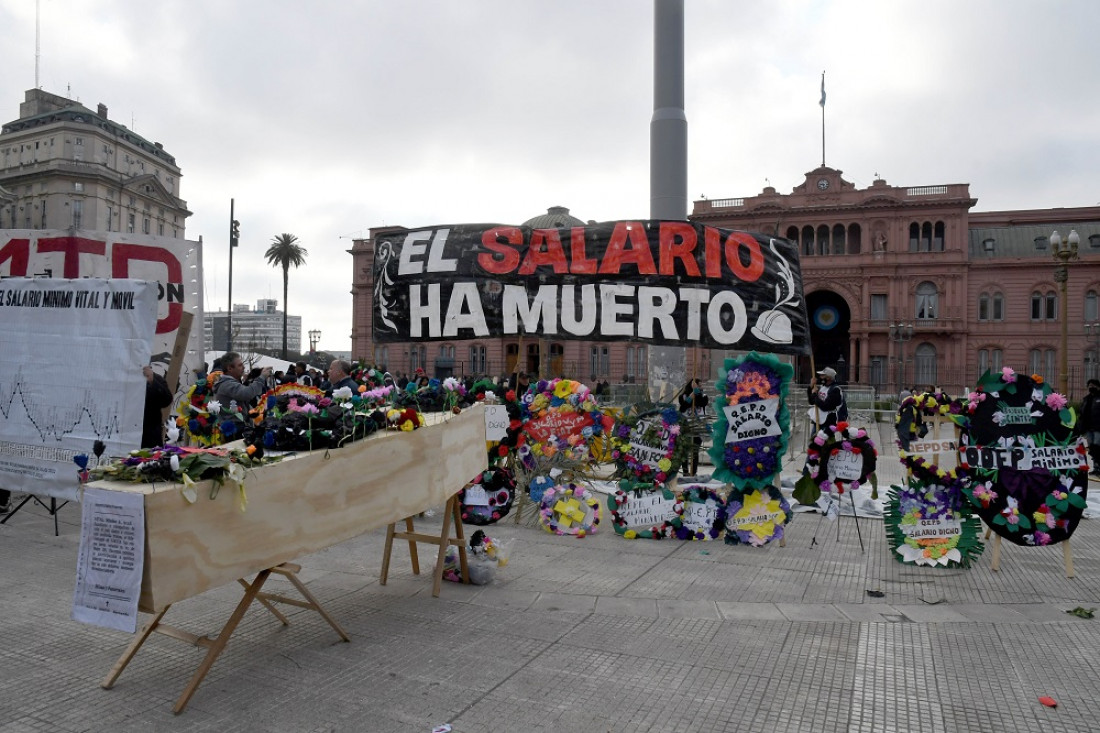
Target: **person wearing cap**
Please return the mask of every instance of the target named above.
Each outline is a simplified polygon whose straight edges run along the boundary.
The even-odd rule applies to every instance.
[[[818,430],[848,419],[848,413],[843,392],[840,386],[835,383],[836,371],[830,367],[825,367],[817,372],[816,377],[811,381],[808,391],[808,400],[811,407],[816,408],[814,421]]]

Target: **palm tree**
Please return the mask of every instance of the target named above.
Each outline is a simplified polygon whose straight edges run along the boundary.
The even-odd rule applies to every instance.
[[[275,237],[265,254],[266,261],[273,267],[281,267],[283,274],[283,302],[284,306],[282,336],[282,356],[284,360],[288,359],[287,340],[288,287],[289,269],[292,265],[296,268],[304,264],[307,250],[299,245],[298,239],[294,234],[283,233]]]

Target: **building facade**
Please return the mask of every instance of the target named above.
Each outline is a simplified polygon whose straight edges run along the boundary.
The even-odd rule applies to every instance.
[[[27,229],[90,230],[185,239],[186,219],[190,214],[185,201],[178,197],[181,173],[173,157],[158,143],[149,141],[109,119],[107,107],[100,103],[95,112],[75,101],[37,89],[28,90],[17,119],[0,127],[0,229]]]
[[[1098,298],[1100,291],[1100,207],[990,212],[971,212],[976,203],[967,184],[896,187],[879,178],[864,190],[843,179],[841,170],[823,167],[811,171],[789,195],[768,187],[754,197],[695,201],[692,220],[725,228],[753,230],[784,237],[798,243],[814,359],[797,359],[797,379],[808,381],[814,367],[832,366],[850,382],[894,393],[903,387],[938,385],[955,394],[971,387],[986,369],[1004,367],[1041,374],[1054,385],[1061,381],[1062,332],[1065,328],[1066,378],[1070,394],[1083,395],[1085,380],[1100,373]],[[1078,258],[1066,267],[1065,304],[1049,237],[1056,230],[1065,239],[1073,229],[1079,236]]]
[[[1042,375],[1055,386],[1061,383],[1063,356],[1068,393],[1081,396],[1087,379],[1100,375],[1100,207],[978,212],[968,184],[893,186],[880,178],[862,190],[844,179],[840,170],[820,166],[787,195],[768,187],[753,197],[694,201],[692,222],[781,236],[798,244],[813,356],[793,358],[798,382],[808,382],[814,370],[832,365],[847,383],[869,386],[891,396],[904,388],[938,386],[955,395],[972,387],[986,369],[1012,368]],[[446,343],[374,344],[371,338],[373,239],[379,234],[403,231],[401,227],[372,229],[370,239],[354,241],[353,356],[402,372],[422,367],[430,374],[497,374],[522,369],[550,376],[566,375],[586,382],[645,381],[648,351],[644,343],[487,339]],[[1074,230],[1080,238],[1076,259],[1066,266],[1065,298],[1049,238],[1055,230],[1065,239]],[[728,352],[688,348],[687,373],[709,380]],[[559,207],[524,224],[536,227],[576,226],[584,223]]]
[[[253,352],[280,353],[282,348],[283,312],[277,308],[277,299],[259,299],[254,309],[245,304],[233,304],[232,319],[227,311],[206,312],[203,316],[203,330],[204,346],[207,353],[219,356],[230,348],[239,352]],[[294,356],[302,353],[301,329],[301,316],[287,315],[287,349],[289,355]],[[230,320],[232,324],[232,339],[229,338]]]
[[[643,384],[647,379],[648,347],[642,342],[603,342],[570,340],[551,338],[496,338],[408,344],[374,343],[372,311],[374,244],[378,236],[407,230],[403,227],[371,228],[369,238],[354,240],[351,251],[354,269],[352,351],[353,358],[384,367],[394,373],[412,374],[419,367],[435,377],[460,376],[500,376],[524,371],[547,378],[566,377],[582,381],[592,387],[598,382]],[[556,228],[586,225],[584,221],[570,215],[568,208],[556,206],[522,224],[535,228]],[[688,349],[688,372],[707,379],[712,378],[710,349]]]

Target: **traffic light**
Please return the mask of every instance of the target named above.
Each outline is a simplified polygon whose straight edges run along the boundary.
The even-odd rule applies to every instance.
[[[238,246],[239,242],[239,221],[233,219],[231,223],[230,241],[230,245],[234,247]]]

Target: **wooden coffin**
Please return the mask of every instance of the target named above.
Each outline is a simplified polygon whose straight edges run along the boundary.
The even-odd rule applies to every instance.
[[[206,591],[441,505],[487,466],[484,408],[479,405],[412,432],[383,432],[338,449],[306,453],[249,471],[245,484],[248,508],[241,512],[237,484],[227,481],[213,501],[209,498],[212,482],[195,484],[199,499],[192,505],[183,498],[180,484],[133,484],[103,481],[90,484],[96,488],[145,494],[146,549],[139,609],[151,613]]]

